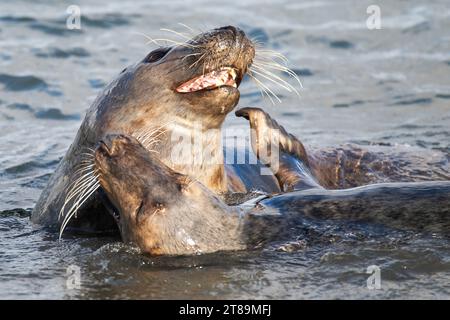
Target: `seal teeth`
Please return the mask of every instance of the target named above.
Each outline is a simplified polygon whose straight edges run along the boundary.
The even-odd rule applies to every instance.
[[[204,89],[212,89],[217,88],[223,86],[231,86],[237,89],[237,85],[235,81],[237,74],[236,69],[228,67],[224,67],[219,70],[212,71],[204,75],[199,76],[188,81],[183,84],[176,89],[177,92],[185,93],[198,91]]]

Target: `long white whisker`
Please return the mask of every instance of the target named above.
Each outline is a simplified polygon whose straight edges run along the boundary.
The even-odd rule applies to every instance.
[[[165,28],[162,28],[159,30],[169,32],[177,35],[185,39],[190,40],[191,38],[179,32],[169,29]]]
[[[289,92],[290,92],[294,91],[298,96],[298,94],[297,90],[280,78],[278,76],[277,78],[281,82],[277,82],[276,80],[270,77],[270,76],[275,77],[276,77],[276,76],[272,74],[269,76],[265,74],[256,70],[253,69],[252,72],[259,75],[264,78],[276,84],[285,89]],[[286,83],[286,85],[282,84],[283,83]]]
[[[255,59],[253,63],[253,64],[257,64],[263,66],[271,67],[284,72],[293,71],[288,67],[283,65],[277,62],[271,61],[264,61],[257,59]]]
[[[251,79],[252,80],[254,81],[261,94],[264,99],[265,99],[264,93],[265,95],[265,92],[266,94],[265,89],[264,89],[260,86],[258,82],[256,82],[253,75],[252,74],[250,69],[249,68],[248,75]]]
[[[206,53],[202,53],[204,54],[198,58],[197,61],[196,61],[192,64],[189,66],[189,69],[193,68],[196,64],[197,64],[206,56],[207,52],[204,52]]]
[[[133,136],[150,152],[159,153],[158,151],[152,149],[153,145],[160,142],[161,140],[157,138],[159,137],[167,132],[166,126],[171,123],[175,121],[174,120],[170,120],[156,128],[152,129],[143,128],[140,130],[131,134]]]
[[[188,54],[182,58],[182,62],[183,61],[189,57],[191,56],[195,56],[203,54],[202,52],[196,52],[198,53],[194,53]]]
[[[271,50],[263,49],[261,49],[256,52],[256,58],[260,57],[263,58],[273,58],[275,57],[280,59],[286,63],[288,63],[288,59],[282,54],[278,52]]]
[[[272,98],[270,94],[268,92],[264,87],[261,82],[257,79],[250,73],[247,74],[254,80],[261,92],[263,97],[264,97],[264,94],[268,97],[273,105],[275,105],[275,103]]]
[[[83,178],[78,179],[69,187],[67,195],[65,199],[65,204],[72,198],[73,194],[76,194],[80,188],[87,183],[91,181],[94,177],[91,172],[89,175]],[[63,208],[62,207],[61,211],[64,209],[64,205]]]
[[[98,187],[100,183],[97,181],[88,189],[86,188],[87,191],[84,191],[82,195],[79,200],[78,199],[76,203],[76,207],[75,211],[79,211],[78,210],[85,201],[86,199],[85,200],[81,200],[81,198],[86,197],[85,195],[89,192],[91,191],[89,190],[95,187]]]
[[[80,167],[80,168],[75,171],[73,175],[76,176],[79,174],[80,174],[87,171],[93,171],[93,167],[95,167],[95,164],[91,164],[87,165],[84,165]]]
[[[141,144],[146,145],[149,143],[156,142],[160,140],[155,138],[154,138],[150,136],[147,137],[141,141]]]
[[[82,153],[79,155],[84,156],[85,156],[89,158],[89,157],[93,157],[95,156],[91,153]]]
[[[64,220],[62,225],[60,229],[59,238],[61,239],[63,233],[68,223],[73,216],[81,205],[97,190],[100,185],[98,182],[90,189],[89,193],[83,196],[84,198],[81,203],[77,206],[76,210],[71,210],[68,214]],[[79,202],[81,199],[77,201]]]
[[[85,178],[76,180],[78,181],[74,184],[70,191],[68,193],[68,197],[67,196],[66,201],[69,201],[71,198],[69,195],[72,195],[74,193],[78,192],[82,187],[83,186],[91,182],[96,179],[97,176],[94,176],[93,173],[89,173],[91,174]]]
[[[255,66],[259,66],[260,68],[267,69],[273,69],[284,72],[288,74],[298,82],[301,88],[303,88],[303,86],[297,74],[295,74],[295,72],[288,68],[283,66],[276,63],[269,63],[259,62],[255,62],[251,65]]]
[[[90,191],[95,185],[99,185],[99,182],[95,180],[93,184],[92,182],[85,186],[81,189],[81,192],[77,193],[78,197],[74,202],[69,210],[63,219],[63,223],[73,215],[71,214],[77,211],[79,207],[78,205],[83,198],[84,200],[85,195],[90,192]]]
[[[69,191],[72,186],[81,181],[87,179],[94,174],[94,170],[93,170],[90,168],[86,168],[86,170],[82,170],[78,173],[81,174],[81,172],[83,172],[81,176],[76,179],[70,186],[69,184]],[[89,172],[86,172],[87,171]]]
[[[281,78],[271,72],[264,69],[258,66],[252,66],[252,72],[253,72],[280,86],[284,88],[289,92],[294,91],[299,97],[299,92],[290,84]],[[254,69],[258,69],[260,71],[258,71]],[[274,80],[278,80],[280,82],[278,82]]]
[[[90,159],[84,159],[79,162],[76,167],[85,166],[92,164],[93,164],[93,160],[95,159],[92,158]]]
[[[263,83],[258,79],[254,76],[253,75],[253,79],[256,81],[270,93],[271,93],[274,98],[278,100],[278,102],[282,102],[280,98],[266,85]],[[272,101],[273,103],[273,100]]]
[[[194,29],[187,25],[183,23],[178,23],[179,25],[184,27],[191,31],[192,34],[195,34],[196,31]]]
[[[157,45],[157,46],[161,46],[162,45],[158,43],[163,41],[171,43],[178,45],[187,47],[192,48],[196,48],[197,46],[187,43],[165,38],[155,39],[143,33],[137,32],[134,33],[140,35],[144,37],[149,41],[146,43],[153,43]]]
[[[166,130],[164,130],[160,132],[156,135],[153,135],[162,129],[160,128],[162,127],[159,128],[153,132],[150,133],[143,141],[145,144],[145,141],[149,138],[155,139],[162,135],[162,134],[166,133]]]
[[[66,206],[70,201],[72,199],[80,195],[83,191],[86,188],[93,183],[97,181],[98,177],[97,175],[83,181],[79,181],[67,195],[64,202],[59,214],[59,217],[64,216],[64,211]]]
[[[161,38],[153,39],[150,38],[148,42],[149,43],[153,43],[159,46],[160,46],[159,42],[168,42],[176,45],[183,46],[191,48],[198,48],[198,46],[174,40],[165,38]]]

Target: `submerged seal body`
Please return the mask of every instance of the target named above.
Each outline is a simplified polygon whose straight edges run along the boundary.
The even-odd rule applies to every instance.
[[[379,184],[343,190],[328,190],[321,188],[304,189],[245,203],[240,206],[229,206],[203,184],[169,168],[154,155],[148,152],[135,138],[122,135],[109,135],[97,145],[94,163],[99,172],[99,181],[106,195],[106,200],[114,214],[124,241],[136,244],[143,252],[155,255],[180,255],[206,253],[217,251],[251,249],[287,236],[302,217],[322,219],[372,222],[396,228],[440,233],[450,236],[450,182],[393,183]]]

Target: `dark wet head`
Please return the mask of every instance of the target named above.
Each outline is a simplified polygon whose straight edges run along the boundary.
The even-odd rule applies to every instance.
[[[106,196],[107,206],[113,210],[123,241],[135,243],[143,252],[157,255],[166,254],[172,255],[189,254],[241,249],[245,246],[239,232],[240,228],[239,215],[227,206],[202,184],[172,170],[166,166],[147,150],[135,138],[122,135],[109,135],[98,143],[95,152],[95,164],[98,175],[99,182]]]
[[[255,55],[255,49],[252,43],[246,36],[244,32],[238,28],[232,26],[228,26],[212,30],[212,31],[198,35],[185,44],[190,50],[190,58],[188,62],[191,72],[187,72],[187,77],[181,80],[180,84],[175,90],[180,93],[190,93],[211,90],[215,90],[223,87],[231,92],[235,92],[237,87],[251,64]]]
[[[148,251],[154,250],[157,232],[152,228],[157,225],[155,217],[164,214],[169,207],[175,205],[182,195],[182,189],[186,181],[185,177],[171,170],[163,164],[146,149],[133,137],[122,135],[108,135],[98,143],[95,152],[95,164],[99,174],[99,182],[115,212],[115,216],[124,241],[137,243],[141,247]]]
[[[187,42],[171,47],[160,48],[150,53],[144,60],[151,72],[163,75],[165,85],[177,99],[182,100],[185,107],[197,113],[212,115],[220,114],[224,116],[233,109],[238,102],[240,96],[238,87],[252,62],[255,54],[254,46],[242,30],[232,26],[226,26],[196,36]]]
[[[237,105],[240,96],[238,88],[244,75],[252,63],[255,53],[253,44],[240,29],[228,26],[200,34],[185,42],[181,42],[168,47],[161,47],[151,52],[139,63],[124,70],[118,82],[108,93],[111,97],[108,104],[117,103],[126,108],[116,108],[116,114],[112,115],[106,114],[114,121],[134,121],[138,127],[140,125],[134,118],[141,119],[145,117],[157,118],[164,114],[173,117],[179,117],[191,122],[200,120],[212,127],[219,127],[227,114]]]

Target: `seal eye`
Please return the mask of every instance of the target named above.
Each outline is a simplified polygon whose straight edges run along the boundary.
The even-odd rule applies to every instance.
[[[164,57],[168,52],[171,49],[166,47],[161,47],[149,53],[145,59],[144,58],[143,62],[148,63],[152,63],[157,61]]]

